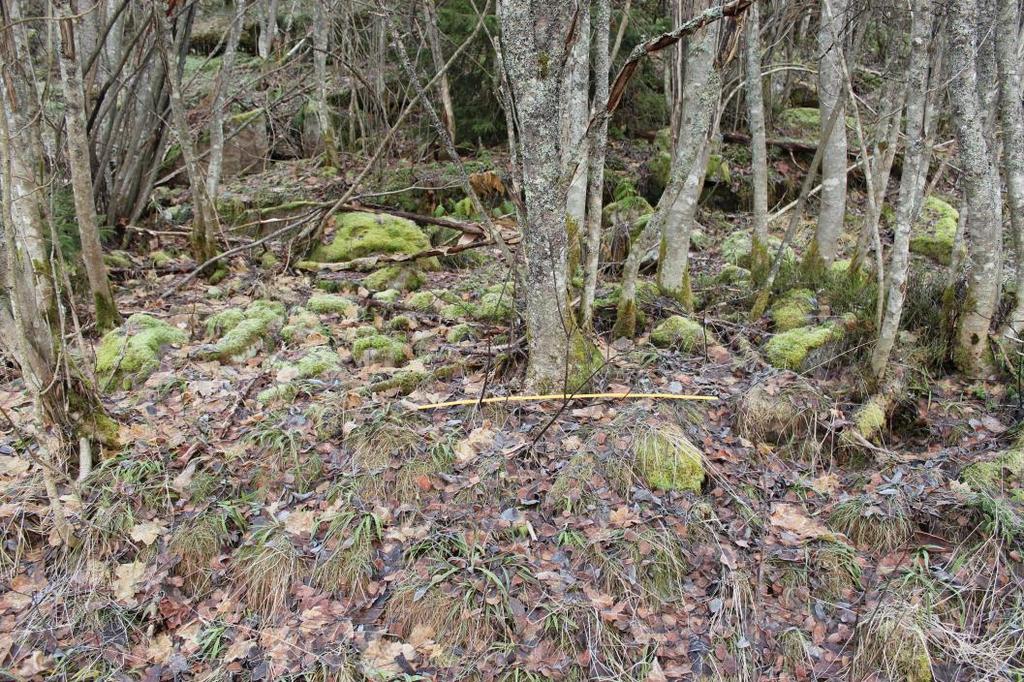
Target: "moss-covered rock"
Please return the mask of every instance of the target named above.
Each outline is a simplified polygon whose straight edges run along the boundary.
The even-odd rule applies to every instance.
[[[636,471],[649,487],[664,490],[673,490],[699,492],[703,483],[705,475],[701,451],[691,442],[679,427],[671,424],[665,424],[643,430],[635,439],[633,446],[635,458]]]
[[[397,303],[401,297],[401,292],[395,289],[386,289],[375,293],[372,297],[373,299],[384,303],[393,304]]]
[[[442,305],[442,301],[435,293],[428,291],[412,293],[405,301],[405,306],[412,310],[423,313],[435,311]]]
[[[310,297],[307,303],[307,308],[314,313],[329,315],[338,315],[344,319],[351,320],[358,319],[360,312],[358,304],[347,297],[335,294],[317,294]]]
[[[176,258],[165,250],[156,250],[149,255],[149,259],[153,266],[158,268],[166,266],[172,263]]]
[[[674,315],[659,323],[651,333],[650,340],[656,346],[664,348],[676,348],[688,353],[702,347],[705,342],[706,333],[702,325],[691,319],[678,315]]]
[[[126,252],[121,250],[116,250],[104,254],[103,258],[105,265],[110,268],[130,269],[133,265],[130,255]]]
[[[727,262],[715,277],[715,282],[719,284],[747,286],[750,282],[751,274],[750,270]]]
[[[318,316],[306,308],[299,307],[291,311],[286,324],[280,331],[282,338],[291,343],[300,342],[313,335],[323,334],[324,329]]]
[[[378,364],[386,366],[402,366],[408,359],[406,344],[401,340],[380,334],[372,335],[359,337],[354,342],[352,348],[352,357],[362,365]]]
[[[843,333],[841,328],[832,324],[817,326],[808,326],[800,327],[777,334],[768,342],[765,348],[766,358],[771,365],[780,368],[798,370],[803,366],[809,352],[841,337]]]
[[[127,389],[144,380],[159,367],[161,354],[167,346],[187,343],[188,337],[184,332],[152,316],[139,313],[131,316],[122,326],[107,333],[102,339],[96,351],[96,371],[101,387],[105,390],[121,388]]]
[[[421,271],[416,266],[397,264],[378,269],[363,279],[361,284],[371,291],[380,291],[390,289],[402,291],[413,291],[423,287],[424,277]]]
[[[284,324],[284,307],[281,303],[267,300],[256,300],[243,311],[239,309],[229,309],[210,318],[207,322],[207,332],[212,336],[221,335],[216,343],[203,349],[203,356],[223,362],[241,362],[251,357],[261,350],[272,347],[274,334]]]
[[[820,110],[816,107],[795,107],[781,111],[776,120],[776,126],[785,136],[803,140],[816,142],[820,136],[822,123]],[[855,123],[851,116],[846,116],[845,123],[849,129],[855,128]]]
[[[408,331],[416,328],[416,323],[412,318],[406,315],[397,315],[388,321],[387,326],[388,330],[403,331]]]
[[[975,491],[989,494],[1007,489],[1024,487],[1024,439],[1020,439],[1012,448],[1001,453],[994,459],[982,462],[976,462],[965,467],[961,475],[961,481],[967,484]]]
[[[446,342],[454,344],[471,339],[475,336],[475,332],[473,326],[467,323],[460,323],[450,328],[446,335]]]
[[[336,229],[331,242],[315,249],[312,255],[313,260],[324,262],[342,262],[373,255],[384,254],[413,254],[430,248],[429,240],[416,224],[411,221],[391,215],[357,212],[340,214],[336,219]]]
[[[913,230],[910,242],[910,250],[945,265],[950,264],[959,215],[958,211],[945,201],[933,196],[928,196],[923,204],[920,217]]]
[[[769,313],[777,331],[783,332],[808,325],[811,320],[811,316],[816,306],[814,293],[806,289],[795,289],[789,291],[774,303]]]
[[[298,389],[297,382],[318,377],[330,371],[337,369],[340,365],[340,360],[336,351],[326,347],[318,347],[313,349],[294,363],[283,363],[279,365],[277,376],[278,380],[276,384],[260,392],[257,396],[258,402],[265,403],[280,399],[289,400],[294,397]]]
[[[736,231],[729,235],[723,242],[721,246],[721,256],[727,263],[749,269],[751,263],[752,239],[750,234],[744,231]],[[768,258],[773,260],[781,244],[781,240],[771,235],[768,239]],[[796,254],[788,245],[783,252],[783,264],[792,264],[796,263]]]

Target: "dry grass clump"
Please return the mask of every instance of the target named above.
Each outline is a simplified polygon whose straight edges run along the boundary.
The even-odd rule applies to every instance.
[[[584,449],[574,454],[557,474],[546,496],[545,503],[559,513],[566,514],[583,513],[598,501],[593,488],[592,479],[598,471],[598,464],[594,454]]]
[[[900,494],[877,499],[867,495],[862,496],[847,499],[837,504],[829,518],[829,524],[833,529],[846,535],[858,546],[867,547],[882,553],[891,552],[906,543],[913,533],[913,524],[905,501]]]
[[[168,546],[168,553],[179,558],[173,572],[183,579],[183,586],[189,593],[196,594],[207,591],[211,587],[213,570],[211,566],[212,560],[218,556],[227,543],[230,536],[228,528],[228,514],[222,508],[207,510],[190,519],[177,528],[171,536]]]
[[[778,446],[802,458],[812,458],[820,453],[830,438],[829,432],[820,422],[819,417],[825,408],[821,395],[809,382],[792,373],[784,373],[754,385],[739,399],[736,412],[736,430],[739,435],[755,443],[766,443]]]
[[[273,618],[284,610],[292,585],[303,579],[307,571],[306,561],[300,549],[296,547],[282,528],[272,525],[255,531],[249,541],[236,552],[232,568],[239,595],[249,608],[267,619]]]
[[[729,675],[719,671],[718,678],[732,682],[752,682],[758,678],[757,667],[755,659],[754,631],[756,627],[754,585],[753,577],[744,570],[731,570],[723,577],[720,597],[721,603],[720,608],[712,614],[711,622],[712,644],[721,643],[727,652],[731,662]]]
[[[660,525],[653,525],[636,530],[632,529],[611,532],[595,549],[594,560],[600,570],[604,588],[618,596],[635,598],[647,604],[652,605],[678,600],[683,597],[682,589],[690,568],[686,555],[686,548],[673,531]]]
[[[342,590],[360,600],[367,597],[367,587],[373,577],[377,543],[382,537],[382,523],[379,517],[372,513],[360,513],[348,511],[337,515],[328,522],[323,544],[333,547],[322,561],[318,562],[313,571],[313,580],[325,590],[334,591]]]
[[[805,633],[798,628],[792,627],[785,630],[779,637],[777,641],[782,654],[782,668],[791,675],[797,676],[806,675],[806,671],[810,669],[813,665],[809,649],[811,642]]]
[[[932,682],[932,658],[929,651],[927,627],[932,617],[919,605],[899,599],[893,599],[883,603],[858,625],[856,650],[852,666],[854,679],[864,679],[879,672],[884,673],[887,679],[911,682]]]
[[[843,542],[823,542],[811,551],[811,568],[818,587],[817,594],[823,599],[830,602],[842,600],[849,590],[861,588],[861,566],[857,563],[855,550]]]
[[[412,457],[422,449],[423,437],[416,427],[418,423],[408,416],[399,417],[381,413],[374,415],[368,420],[354,429],[348,437],[346,442],[349,447],[353,472],[358,477],[357,486],[365,497],[371,499],[385,498],[393,486],[384,479],[383,471],[391,466],[393,458],[401,462]]]

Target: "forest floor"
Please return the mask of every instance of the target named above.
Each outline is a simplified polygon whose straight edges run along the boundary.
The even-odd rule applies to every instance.
[[[371,292],[360,273],[293,273],[271,258],[236,258],[216,286],[198,280],[168,294],[182,275],[184,241],[171,235],[120,263],[117,300],[135,335],[112,336],[116,357],[104,374],[105,404],[120,426],[117,448],[106,448],[85,481],[67,487],[64,501],[81,538],[75,548],[57,547],[30,437],[33,407],[13,371],[0,384],[5,425],[0,440],[0,576],[0,679],[272,680],[423,679],[538,680],[629,679],[975,679],[1021,672],[1024,643],[1020,497],[1024,458],[1015,443],[1016,397],[1005,384],[969,382],[901,354],[906,386],[869,440],[845,438],[864,400],[864,335],[851,332],[819,349],[796,371],[773,368],[762,351],[775,334],[772,319],[745,322],[750,291],[722,279],[722,245],[737,227],[736,215],[708,221],[693,259],[703,338],[697,343],[652,345],[651,329],[681,309],[654,294],[642,298],[646,322],[637,340],[609,342],[615,289],[604,286],[595,342],[603,359],[589,386],[593,391],[704,395],[710,402],[639,399],[544,401],[415,409],[450,399],[522,395],[523,333],[511,314],[512,284],[496,253],[447,259],[413,292]],[[845,285],[817,293],[808,325],[842,319]],[[141,338],[159,350],[157,364],[134,365],[129,338]],[[309,197],[330,181],[311,177],[305,185]],[[155,246],[173,252],[156,267]],[[918,308],[936,307],[924,289]]]

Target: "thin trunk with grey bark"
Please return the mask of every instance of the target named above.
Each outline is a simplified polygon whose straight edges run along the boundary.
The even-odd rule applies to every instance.
[[[753,194],[751,269],[752,284],[755,288],[763,282],[770,264],[767,247],[768,231],[768,178],[765,115],[762,85],[762,73],[760,47],[760,21],[758,3],[754,2],[747,12],[743,41],[748,126],[751,137],[751,179]]]
[[[1019,338],[1024,329],[1024,111],[1021,104],[1021,62],[1016,53],[1019,38],[1020,8],[1017,0],[999,0],[999,14],[998,25],[1003,28],[995,33],[996,53],[999,76],[999,111],[1003,148],[1002,164],[1012,236],[1017,258],[1016,274],[1016,304],[1007,321],[1006,330]]]
[[[579,247],[582,228],[584,224],[587,201],[588,169],[588,150],[586,145],[581,143],[587,127],[589,109],[590,37],[590,10],[588,1],[579,5],[573,42],[566,68],[566,77],[563,83],[564,92],[562,96],[565,106],[561,115],[561,149],[563,168],[574,170],[567,192],[567,228],[569,232],[570,266],[571,271],[579,260]]]
[[[206,183],[206,193],[212,202],[217,196],[221,177],[225,136],[224,135],[224,122],[228,107],[230,85],[233,80],[235,59],[243,25],[246,8],[246,0],[236,0],[235,16],[228,32],[211,108],[211,120],[209,125],[210,139]]]
[[[442,72],[445,60],[441,44],[440,33],[436,4],[436,0],[423,0],[425,24],[425,32],[435,72]],[[456,124],[454,116],[454,108],[447,73],[442,73],[437,85],[437,92],[441,105],[442,119],[451,139],[456,140]]]
[[[97,330],[104,332],[119,324],[120,318],[111,290],[102,250],[93,195],[92,175],[89,154],[89,142],[86,129],[84,92],[81,67],[75,37],[73,11],[69,0],[62,0],[56,5],[59,16],[59,33],[60,47],[58,55],[65,106],[65,122],[67,133],[67,157],[70,170],[76,215],[84,265],[92,296]]]
[[[1001,201],[992,155],[985,133],[985,114],[981,106],[978,85],[977,37],[979,16],[977,0],[952,0],[949,24],[950,46],[950,66],[953,76],[950,91],[966,206],[968,213],[965,229],[968,248],[966,280],[967,284],[957,330],[954,360],[964,372],[979,373],[988,365],[987,356],[989,330],[998,299],[1000,284],[1002,248]]]
[[[277,10],[278,0],[260,0],[260,18],[259,35],[257,45],[258,54],[261,59],[268,59],[272,52],[277,33]]]
[[[883,378],[898,333],[906,291],[909,265],[909,242],[915,215],[915,205],[920,176],[927,173],[927,167],[924,163],[924,128],[927,97],[929,56],[928,49],[932,25],[931,0],[914,0],[906,94],[906,147],[896,209],[894,241],[887,270],[888,289],[882,322],[876,344],[873,348],[870,361],[872,376],[879,381]]]

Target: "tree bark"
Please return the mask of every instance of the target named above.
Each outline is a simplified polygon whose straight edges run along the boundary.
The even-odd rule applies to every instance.
[[[898,333],[906,291],[909,265],[909,245],[912,226],[915,218],[915,206],[920,176],[927,173],[927,167],[924,163],[924,123],[927,98],[929,57],[928,50],[932,27],[931,0],[914,0],[906,94],[906,147],[896,209],[894,242],[890,255],[886,303],[877,341],[873,348],[870,361],[872,375],[877,382],[882,380]]]
[[[272,52],[277,33],[277,10],[278,0],[261,0],[260,9],[260,28],[257,46],[258,54],[261,59],[268,59]]]
[[[767,247],[768,231],[768,178],[765,116],[762,85],[762,73],[760,47],[760,21],[758,3],[754,2],[747,12],[744,29],[744,57],[748,126],[751,137],[751,177],[753,196],[751,270],[752,285],[756,288],[763,282],[770,264]]]
[[[65,121],[67,132],[67,154],[72,182],[76,217],[80,237],[83,261],[92,296],[97,330],[102,333],[118,325],[120,318],[109,283],[108,274],[104,263],[95,207],[84,109],[85,105],[81,65],[76,45],[71,0],[61,0],[56,4],[59,15],[59,57],[62,87],[65,103]]]
[[[227,35],[211,108],[211,118],[209,126],[210,143],[206,179],[206,195],[211,203],[217,197],[221,178],[224,146],[224,123],[229,101],[229,90],[234,74],[234,65],[246,10],[246,0],[236,0],[235,13]]]
[[[950,91],[968,215],[965,228],[968,247],[966,293],[958,320],[957,337],[954,359],[962,370],[969,373],[980,373],[986,368],[989,330],[999,295],[1002,251],[1001,199],[991,152],[985,133],[985,120],[979,96],[977,48],[979,12],[977,0],[952,0],[949,29],[951,44],[950,65],[953,76]]]
[[[436,0],[423,0],[423,5],[425,21],[425,33],[428,42],[435,71],[441,72],[445,64],[445,60],[441,43],[439,25],[436,6]],[[446,73],[442,73],[437,85],[438,97],[441,104],[442,120],[452,140],[456,140],[456,124],[448,77]]]
[[[1021,104],[1021,65],[1017,50],[1020,21],[1020,8],[1017,0],[999,0],[998,29],[995,36],[999,79],[999,113],[1003,145],[1002,168],[1007,195],[1012,237],[1016,255],[1016,300],[1014,308],[1007,321],[1005,332],[1011,332],[1018,338],[1024,330],[1024,111]]]
[[[564,92],[562,97],[565,104],[561,119],[561,151],[563,168],[572,171],[567,196],[567,228],[569,232],[570,270],[579,262],[579,246],[584,224],[587,201],[588,167],[588,146],[584,140],[588,119],[589,101],[590,47],[590,2],[580,2],[575,20],[574,36],[566,67],[566,77],[563,84]]]

